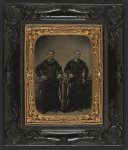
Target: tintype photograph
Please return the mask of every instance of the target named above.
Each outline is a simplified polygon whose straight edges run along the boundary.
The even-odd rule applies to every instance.
[[[91,55],[92,51],[91,42],[86,36],[74,35],[52,35],[48,36],[43,36],[39,38],[36,42],[35,53],[35,72],[36,80],[35,78],[36,96],[35,98],[37,110],[43,113],[47,113],[51,111],[53,112],[60,113],[64,112],[65,113],[74,113],[78,111],[77,113],[91,109],[92,95],[91,96],[92,90],[92,70]]]
[[[123,4],[104,4],[97,5],[93,4],[58,4],[14,3],[6,3],[4,9],[4,139],[5,145],[92,145],[122,145],[124,141],[124,124],[123,77]]]
[[[79,124],[83,123],[102,124],[103,116],[102,117],[103,101],[103,58],[102,54],[103,52],[102,29],[102,25],[93,25],[57,24],[49,25],[37,24],[33,25],[29,24],[25,26],[25,70],[26,100],[25,98],[26,104],[25,108],[26,110],[26,124],[34,124],[36,123],[43,124],[47,123],[47,119],[45,120],[44,118],[49,118],[48,122],[52,124]]]

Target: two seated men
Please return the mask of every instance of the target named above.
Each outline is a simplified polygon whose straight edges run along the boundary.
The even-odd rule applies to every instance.
[[[80,59],[81,55],[81,53],[79,50],[75,50],[74,53],[74,58],[67,63],[64,69],[64,74],[62,68],[58,62],[54,59],[55,53],[53,50],[49,50],[48,53],[48,58],[39,64],[36,68],[36,74],[39,79],[42,79],[42,82],[40,84],[40,91],[38,96],[40,100],[40,102],[38,106],[37,105],[38,109],[41,113],[45,113],[49,111],[53,111],[56,112],[60,110],[64,112],[71,112],[76,110],[81,111],[83,110],[86,102],[85,96],[86,82],[88,75],[89,70],[88,69],[87,65],[84,61]]]

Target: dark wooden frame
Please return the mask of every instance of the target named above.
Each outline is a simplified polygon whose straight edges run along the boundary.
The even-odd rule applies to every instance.
[[[123,75],[123,33],[123,5],[96,5],[54,4],[48,5],[42,4],[5,4],[4,14],[5,18],[4,19],[4,56],[5,90],[5,114],[4,125],[5,145],[19,145],[23,144],[28,145],[96,145],[122,145],[123,143]],[[66,127],[56,126],[52,127],[48,126],[35,126],[27,127],[23,125],[23,102],[24,98],[23,71],[23,44],[24,32],[23,28],[25,23],[61,23],[102,24],[103,28],[104,36],[103,34],[104,42],[104,86],[104,124],[92,126],[90,125],[70,127]],[[8,113],[6,110],[10,110]]]

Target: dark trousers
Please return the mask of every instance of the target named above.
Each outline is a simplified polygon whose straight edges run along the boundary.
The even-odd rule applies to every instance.
[[[37,99],[36,105],[38,110],[38,111],[43,112],[52,111],[56,111],[60,109],[59,95],[58,92],[59,88],[59,84],[57,80],[48,80],[44,81],[37,86],[39,86],[38,89],[37,94],[38,92],[37,96],[36,100]]]
[[[75,86],[75,84],[71,86],[69,94],[68,110],[66,111],[84,110],[82,109],[90,108],[91,106],[92,99],[91,92],[92,91],[90,83],[89,85],[86,83],[83,84],[76,84]]]

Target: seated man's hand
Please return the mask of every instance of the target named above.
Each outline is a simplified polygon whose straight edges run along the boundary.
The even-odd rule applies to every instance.
[[[70,79],[73,78],[73,74],[69,74],[69,77]]]
[[[86,80],[84,79],[82,79],[82,84],[84,84]]]
[[[46,76],[43,75],[41,78],[44,80],[46,80]]]
[[[61,79],[62,75],[60,74],[58,74],[57,77],[58,80]]]

